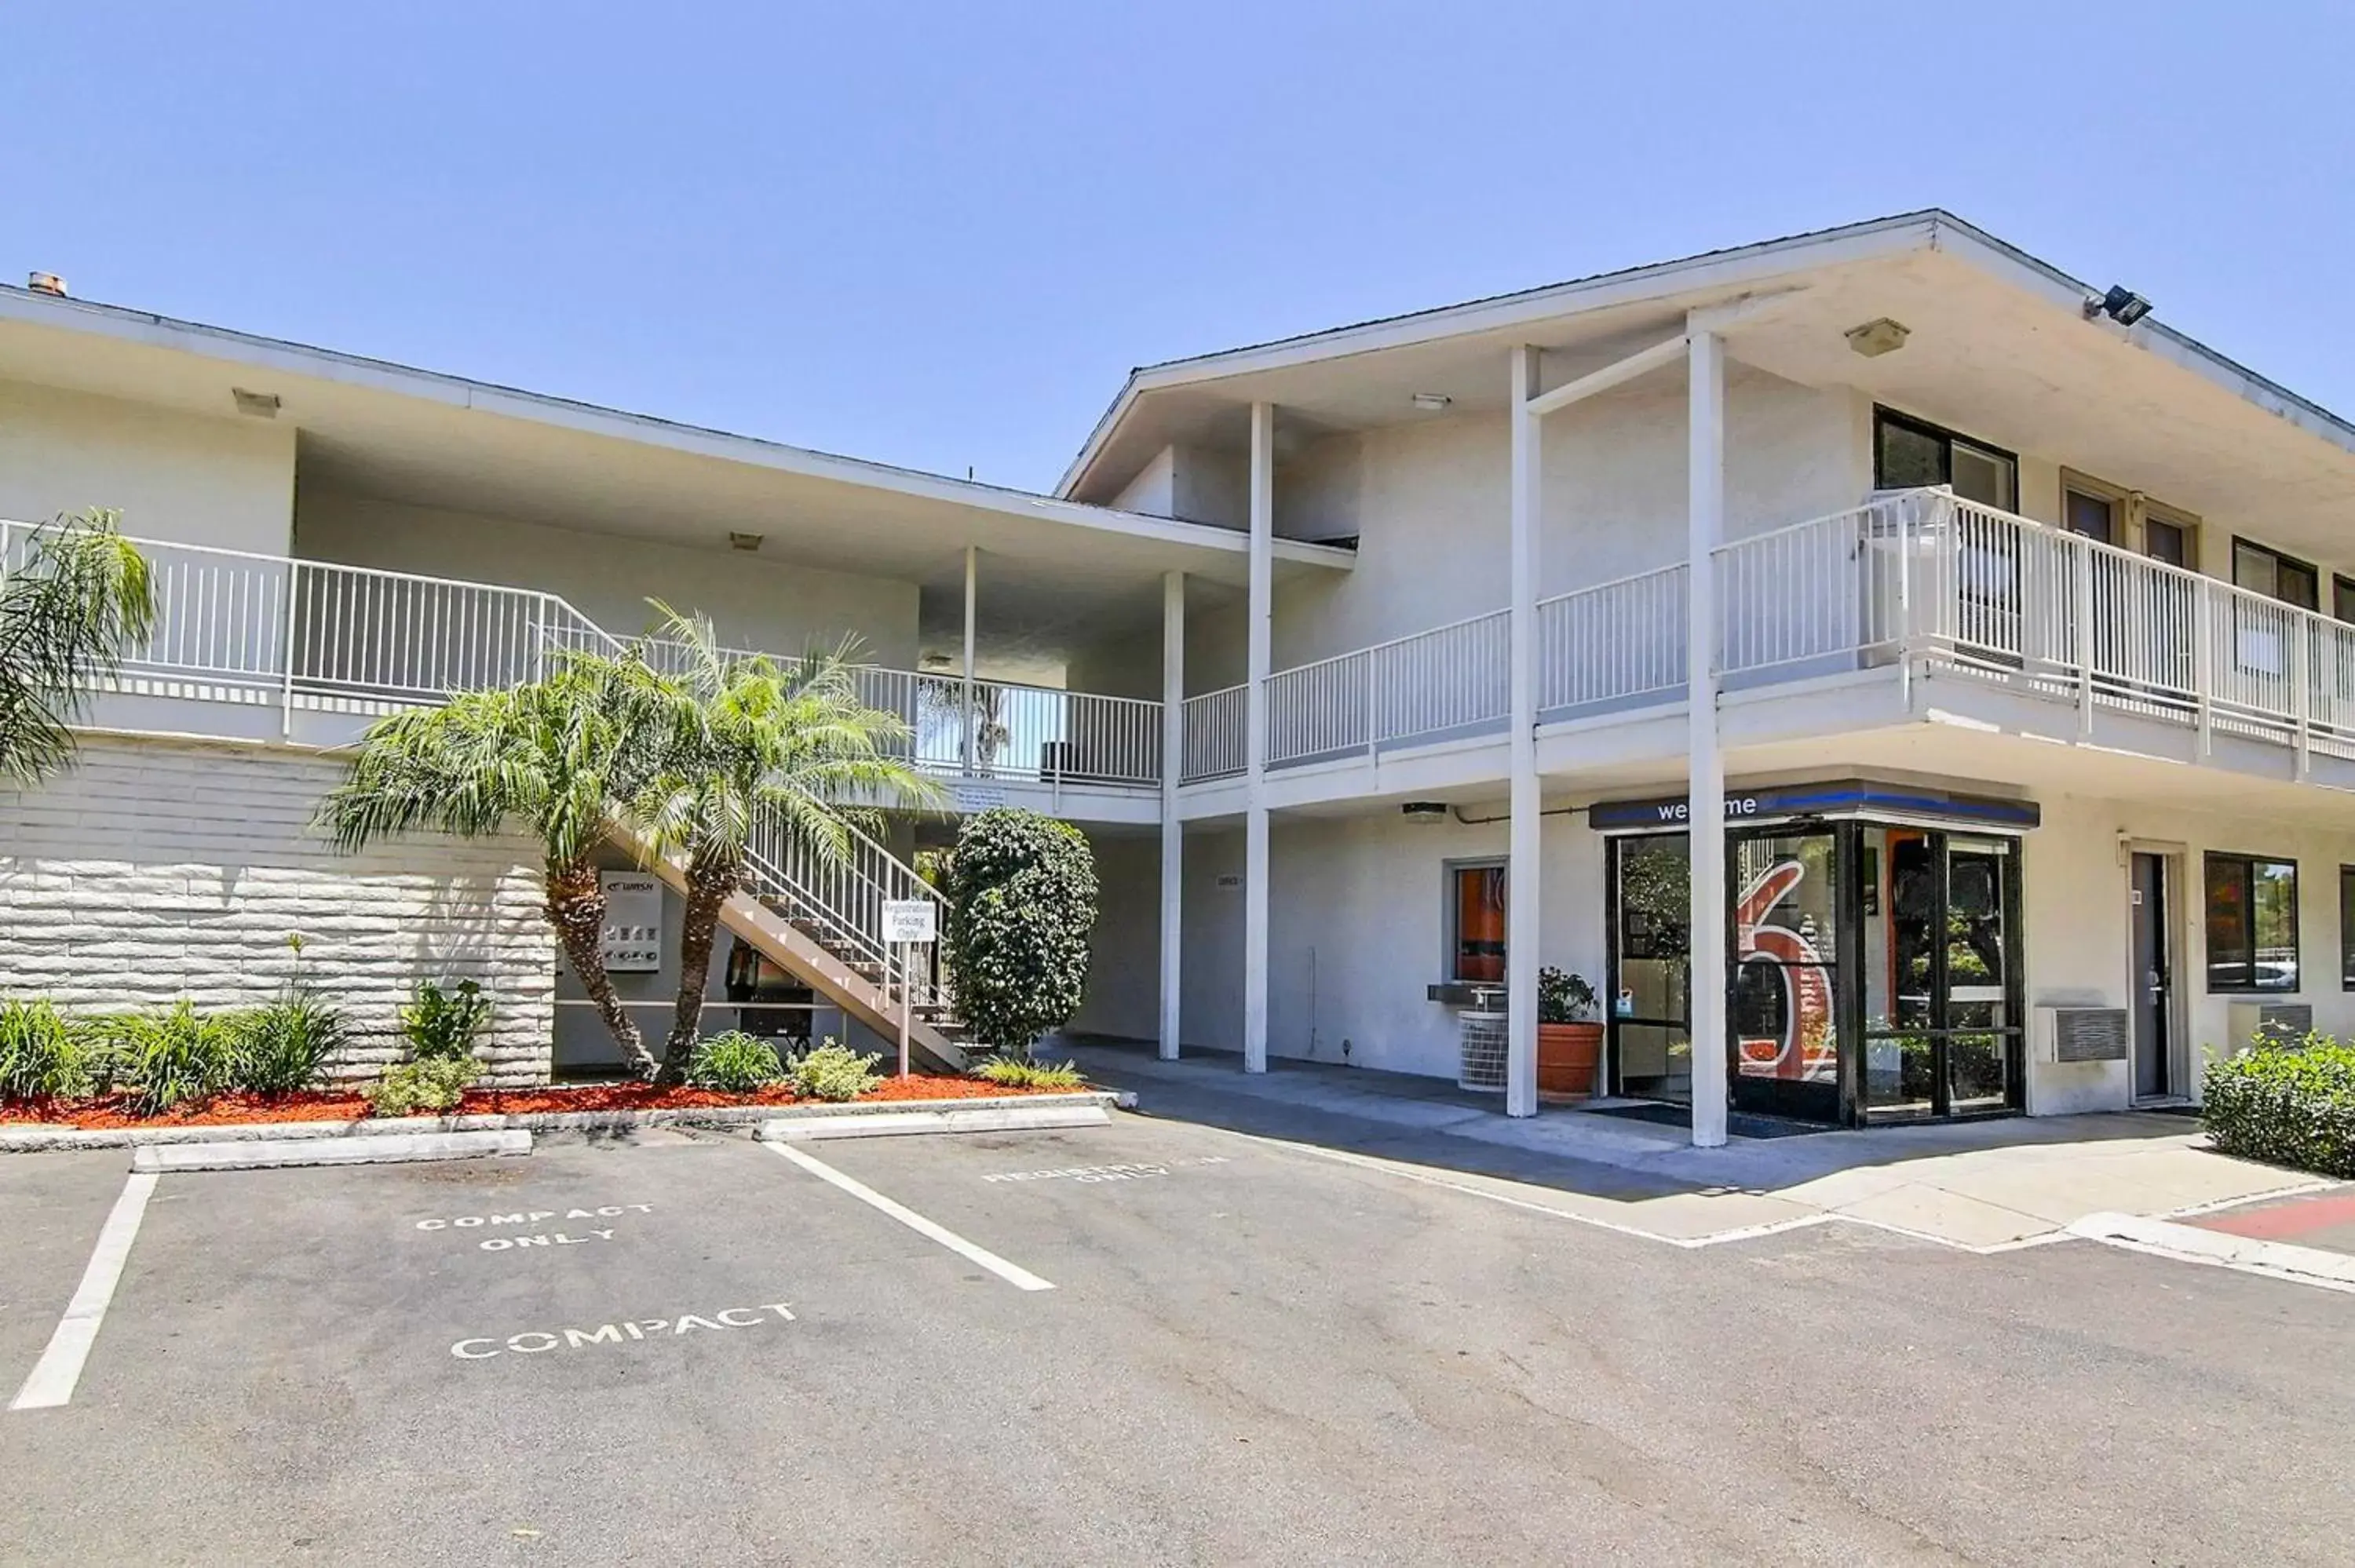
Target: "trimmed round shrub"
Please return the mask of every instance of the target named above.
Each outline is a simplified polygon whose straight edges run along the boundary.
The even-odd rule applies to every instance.
[[[959,1015],[976,1042],[1023,1058],[1036,1040],[1067,1022],[1082,1002],[1090,959],[1089,940],[1097,918],[1099,885],[1091,847],[1078,829],[1063,821],[1016,808],[992,808],[965,820],[946,871],[948,914],[944,955]]]
[[[2211,1063],[2205,1073],[2202,1117],[2212,1141],[2223,1152],[2339,1178],[2355,1178],[2355,1046],[2343,1045],[2329,1036],[2310,1034],[2295,1045],[2264,1045],[2227,1060]]]

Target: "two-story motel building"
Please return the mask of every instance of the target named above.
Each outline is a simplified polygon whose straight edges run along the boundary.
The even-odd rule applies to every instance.
[[[1731,1107],[1836,1122],[2103,1108],[2197,1097],[2202,1058],[2272,1029],[2355,1023],[2355,428],[2168,327],[2128,292],[2094,288],[1934,210],[1146,368],[1133,375],[1050,498],[920,474],[26,290],[0,289],[0,517],[112,505],[159,566],[163,622],[93,711],[81,767],[0,813],[0,986],[84,1005],[264,993],[286,973],[285,932],[306,934],[305,971],[386,1037],[391,1003],[420,973],[477,974],[500,999],[496,1067],[517,1080],[599,1065],[612,1051],[537,921],[532,845],[421,842],[339,857],[304,827],[345,747],[371,716],[642,630],[648,595],[710,613],[732,643],[783,652],[855,633],[955,813],[1005,800],[1070,818],[1096,843],[1106,895],[1083,1031],[1160,1044],[1443,1075],[1496,1086],[1512,1115],[1537,1110],[1536,977],[1556,965],[1593,981],[1607,1027],[1599,1091],[1690,1103],[1696,1139],[1719,1139]],[[795,995],[830,1028],[888,1032],[900,986],[877,926],[881,898],[922,893],[907,860],[950,826],[909,818],[842,868],[772,839],[709,983],[719,1010]],[[622,980],[657,1027],[672,978],[655,968]]]

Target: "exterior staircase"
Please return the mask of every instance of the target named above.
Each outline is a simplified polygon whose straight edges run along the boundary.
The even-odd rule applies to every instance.
[[[938,895],[906,863],[854,829],[847,856],[833,861],[766,818],[756,824],[748,868],[751,885],[721,906],[720,924],[886,1041],[896,1043],[906,1008],[911,1062],[934,1071],[962,1074],[967,1063],[963,1033],[944,988],[934,981],[929,953],[916,952],[909,964],[881,938],[884,901],[922,898],[940,904]],[[616,822],[608,836],[676,891],[685,892],[684,861],[655,853],[651,843],[631,827]],[[936,909],[936,926],[945,926],[945,909]]]

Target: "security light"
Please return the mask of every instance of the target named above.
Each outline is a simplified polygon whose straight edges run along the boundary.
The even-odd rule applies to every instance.
[[[2133,326],[2151,311],[2152,305],[2148,300],[2121,286],[2112,286],[2100,300],[2087,300],[2083,313],[2089,320],[2098,314],[2105,314],[2122,326]]]
[[[1426,411],[1442,411],[1450,407],[1453,400],[1451,396],[1442,393],[1425,391],[1413,393],[1411,397],[1412,405],[1417,409]]]
[[[1877,357],[1901,348],[1910,335],[1910,329],[1891,318],[1881,317],[1848,330],[1845,335],[1853,351],[1865,357]]]

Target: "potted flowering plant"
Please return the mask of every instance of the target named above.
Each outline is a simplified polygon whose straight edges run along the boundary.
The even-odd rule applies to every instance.
[[[1542,1096],[1572,1099],[1585,1098],[1593,1092],[1601,1054],[1603,1027],[1597,1018],[1597,999],[1591,986],[1582,976],[1548,966],[1540,970],[1539,982],[1538,1069],[1539,1089]]]

